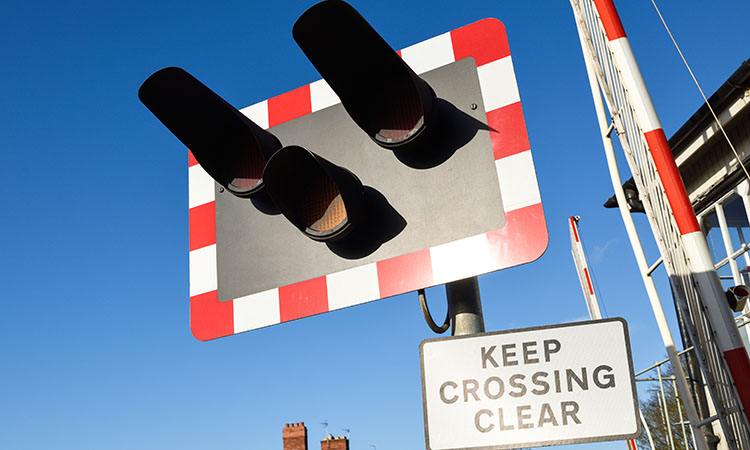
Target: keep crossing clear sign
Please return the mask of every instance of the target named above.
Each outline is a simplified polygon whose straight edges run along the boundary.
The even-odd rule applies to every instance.
[[[637,437],[641,432],[627,325],[622,318],[602,320],[426,340],[420,344],[426,447],[430,450],[468,449],[502,449],[629,439]]]

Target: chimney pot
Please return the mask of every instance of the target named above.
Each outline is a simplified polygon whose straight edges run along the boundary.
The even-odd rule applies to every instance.
[[[283,441],[283,450],[308,450],[308,439],[306,427],[305,427],[303,422],[297,422],[295,423],[288,423],[282,431]]]
[[[321,450],[349,450],[349,442],[348,438],[344,436],[337,437],[330,434],[321,441]]]

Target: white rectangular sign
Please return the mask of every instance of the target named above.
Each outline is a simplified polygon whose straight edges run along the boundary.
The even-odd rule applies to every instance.
[[[454,337],[425,340],[420,345],[426,445],[428,450],[471,449],[502,449],[629,439],[637,437],[641,432],[627,326],[623,318],[601,320]]]

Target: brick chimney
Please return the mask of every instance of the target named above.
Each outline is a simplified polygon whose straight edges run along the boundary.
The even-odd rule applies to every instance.
[[[324,438],[321,442],[321,450],[349,450],[349,441],[347,437],[336,437],[329,434],[328,437]]]
[[[283,429],[282,436],[283,434],[283,446],[284,450],[308,450],[307,430],[303,422],[295,423],[287,424]]]

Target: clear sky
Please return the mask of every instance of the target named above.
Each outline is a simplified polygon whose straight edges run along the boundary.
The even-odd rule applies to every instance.
[[[291,38],[291,25],[313,1],[240,2],[152,1],[125,2],[4,2],[0,16],[1,85],[0,128],[3,162],[0,166],[3,246],[0,259],[0,449],[282,449],[281,430],[285,423],[304,421],[309,427],[311,449],[318,448],[326,419],[333,434],[351,429],[351,450],[395,450],[424,448],[418,343],[435,336],[423,322],[415,293],[208,342],[194,340],[189,329],[187,159],[185,148],[138,102],[137,87],[153,72],[170,64],[184,67],[239,108],[309,83],[320,78]],[[580,214],[583,235],[607,317],[623,316],[629,323],[636,371],[666,356],[618,213],[600,206],[612,193],[572,13],[567,1],[508,1],[382,0],[352,2],[396,50],[486,17],[499,18],[507,29],[550,235],[549,250],[534,263],[479,277],[487,329],[493,331],[585,319],[587,313],[571,258],[566,217]],[[750,54],[745,1],[660,1],[663,13],[707,93],[713,92]],[[699,107],[702,101],[649,0],[620,0],[617,5],[668,137]],[[444,314],[441,286],[427,292],[436,316]],[[662,268],[658,271],[666,311],[673,310]],[[589,449],[625,448],[618,442],[580,446]],[[644,238],[651,262],[657,257],[652,240]]]

